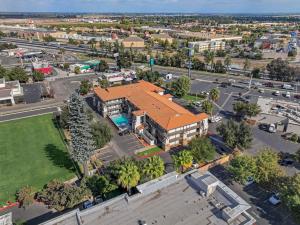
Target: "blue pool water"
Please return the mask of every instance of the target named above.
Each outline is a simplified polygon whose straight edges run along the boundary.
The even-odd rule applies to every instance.
[[[128,125],[129,123],[128,119],[127,117],[123,115],[118,115],[120,116],[113,117],[111,118],[114,123],[119,127],[124,127]]]

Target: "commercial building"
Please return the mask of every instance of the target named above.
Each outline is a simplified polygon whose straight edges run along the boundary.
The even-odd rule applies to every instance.
[[[125,48],[144,48],[145,46],[144,39],[141,38],[136,36],[131,36],[127,38],[126,38],[122,41],[122,45],[123,44]]]
[[[196,52],[202,52],[206,50],[215,51],[220,50],[224,50],[225,48],[225,44],[227,44],[223,41],[218,40],[216,41],[205,41],[189,42],[189,46],[190,48],[194,48]]]
[[[53,69],[49,64],[48,62],[44,61],[42,62],[32,62],[32,67],[33,71],[36,71],[44,74],[45,75],[51,75],[53,71]]]
[[[166,150],[179,145],[186,145],[193,137],[197,136],[206,135],[208,128],[208,118],[207,114],[203,113],[196,115],[185,109],[172,101],[172,96],[168,94],[164,95],[164,89],[145,81],[141,81],[131,84],[103,89],[99,87],[95,88],[94,103],[100,113],[105,117],[109,117],[120,130],[129,129],[141,136],[143,139],[151,145],[155,144],[160,146]]]
[[[86,64],[73,64],[69,66],[70,71],[73,73],[77,72],[76,71],[76,68],[79,68],[79,72],[82,73],[88,72],[92,71],[91,66]]]
[[[110,85],[121,84],[124,82],[130,82],[134,79],[136,78],[136,72],[133,70],[123,70],[119,72],[108,73],[104,73],[99,79],[101,80],[104,79],[108,81]]]
[[[194,170],[186,174],[180,175],[174,172],[165,175],[159,178],[137,186],[138,193],[131,196],[124,194],[90,208],[82,211],[74,210],[44,223],[41,225],[54,225],[58,224],[63,225],[107,225],[118,224],[127,225],[140,224],[173,225],[251,225],[256,223],[255,219],[247,212],[251,207],[250,205],[209,172],[200,172]]]
[[[155,40],[164,41],[164,42],[167,41],[170,43],[174,42],[173,41],[173,39],[170,35],[169,37],[169,34],[162,33],[160,34],[151,34],[151,38]]]
[[[10,104],[14,105],[16,101],[20,101],[24,94],[23,93],[23,89],[20,84],[19,81],[5,81],[5,78],[1,78],[0,81],[0,103],[3,104]]]

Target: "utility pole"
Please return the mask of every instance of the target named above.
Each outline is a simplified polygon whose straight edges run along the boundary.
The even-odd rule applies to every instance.
[[[251,88],[252,80],[253,76],[252,72],[250,76],[249,87],[248,87],[250,91]]]
[[[194,49],[192,48],[188,48],[188,60],[189,58],[188,65],[188,76],[191,80],[191,70],[192,64],[191,59],[194,54]]]

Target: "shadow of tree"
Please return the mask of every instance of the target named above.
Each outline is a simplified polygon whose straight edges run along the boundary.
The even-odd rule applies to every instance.
[[[73,164],[71,159],[68,153],[60,149],[56,146],[52,144],[49,144],[45,146],[45,151],[48,158],[52,161],[54,165],[63,168],[65,168],[70,171],[75,172],[77,172],[76,171]]]

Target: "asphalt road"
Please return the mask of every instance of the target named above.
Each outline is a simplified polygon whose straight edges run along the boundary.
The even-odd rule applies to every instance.
[[[52,107],[47,107],[36,109],[31,109],[33,110],[28,109],[24,111],[14,112],[12,113],[0,114],[0,122],[15,120],[23,118],[26,118],[40,115],[47,114],[55,112],[59,111],[57,110],[59,109],[55,106],[50,106]]]

